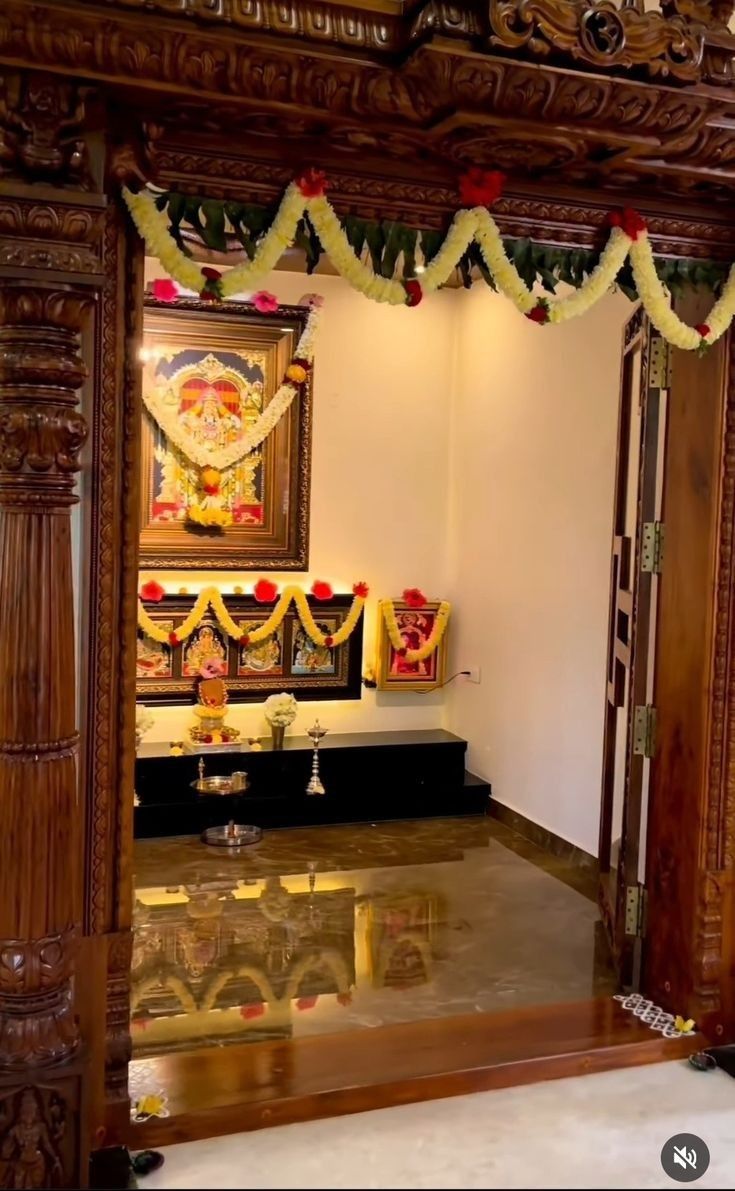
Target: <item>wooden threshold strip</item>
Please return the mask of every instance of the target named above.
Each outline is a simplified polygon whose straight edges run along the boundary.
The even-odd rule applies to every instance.
[[[686,1057],[706,1044],[702,1035],[665,1040],[610,998],[551,1006],[535,1006],[509,1011],[434,1019],[291,1040],[201,1048],[142,1060],[167,1096],[170,1116],[133,1126],[130,1146],[136,1150],[295,1122],[330,1117],[378,1108]]]

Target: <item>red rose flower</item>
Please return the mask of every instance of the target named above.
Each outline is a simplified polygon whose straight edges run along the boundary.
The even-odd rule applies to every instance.
[[[417,609],[425,606],[427,602],[426,597],[420,589],[416,588],[404,589],[403,598],[405,602],[409,607]]]
[[[265,1011],[265,1006],[261,1003],[257,1003],[253,1004],[240,1006],[240,1016],[245,1020],[252,1020],[264,1015]]]
[[[172,302],[176,300],[178,296],[178,287],[173,281],[167,278],[161,278],[153,280],[151,288],[152,296],[159,301],[168,302]]]
[[[317,599],[321,601],[330,600],[333,596],[333,590],[330,584],[324,581],[316,580],[311,587],[311,594]]]
[[[319,996],[309,996],[307,997],[301,997],[296,1000],[296,1008],[301,1011],[311,1009],[316,1005]]]
[[[325,637],[324,643],[327,648],[332,648],[334,641],[332,636],[329,635]]]
[[[217,484],[204,484],[203,487],[203,491],[208,495],[213,496],[218,494],[220,490],[220,486]]]
[[[203,277],[208,281],[217,281],[221,280],[222,275],[220,271],[212,267],[202,267],[201,272]]]
[[[354,584],[352,591],[355,596],[364,599],[368,598],[369,592],[369,587],[363,580]]]
[[[695,331],[703,338],[706,338],[711,333],[711,329],[709,325],[705,324],[698,324],[694,327]]]
[[[314,197],[323,195],[329,186],[327,179],[326,173],[313,167],[309,167],[296,177],[295,181],[298,188],[304,197]]]
[[[253,594],[257,602],[262,603],[269,603],[276,599],[278,592],[278,587],[273,581],[266,579],[260,579],[255,585]]]
[[[506,179],[506,175],[499,171],[490,171],[477,167],[473,167],[460,177],[459,184],[459,190],[461,202],[464,207],[491,206],[502,193]]]
[[[207,734],[202,737],[202,742],[208,744],[212,743],[213,739],[212,735],[211,734]]]
[[[179,644],[179,640],[176,633],[172,631],[169,633],[168,640],[170,645],[174,647]]]
[[[406,294],[406,305],[410,307],[415,307],[420,303],[423,297],[423,292],[419,281],[415,279],[411,279],[403,282],[403,284]]]
[[[647,226],[646,222],[640,214],[631,208],[625,208],[608,213],[607,223],[611,227],[621,227],[625,234],[635,241],[639,235],[647,230]]]
[[[250,638],[248,634],[243,634],[239,639],[239,645],[244,648],[248,646],[250,642]]]
[[[150,580],[141,586],[139,593],[140,598],[145,601],[158,603],[165,597],[165,589],[158,583],[154,580]]]
[[[548,324],[549,318],[549,312],[548,303],[542,299],[530,312],[526,313],[526,317],[531,321],[540,325]]]

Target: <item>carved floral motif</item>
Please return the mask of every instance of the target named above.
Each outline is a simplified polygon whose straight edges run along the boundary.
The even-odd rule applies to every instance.
[[[29,1065],[41,1065],[56,1062],[69,1056],[77,1048],[79,1037],[77,1022],[72,1010],[71,981],[75,950],[75,932],[69,929],[65,932],[38,939],[22,940],[0,939],[0,1067],[11,1069]]]

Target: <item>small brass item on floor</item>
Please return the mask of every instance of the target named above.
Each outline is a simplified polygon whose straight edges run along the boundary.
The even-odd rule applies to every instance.
[[[325,795],[326,791],[320,777],[319,768],[319,756],[318,751],[320,743],[329,730],[320,727],[318,719],[314,725],[307,733],[312,742],[314,750],[312,761],[312,769],[311,776],[306,787],[306,795],[317,796]]]
[[[234,848],[255,844],[261,840],[263,832],[259,826],[236,824],[233,818],[225,825],[206,828],[201,837],[203,842],[211,846]],[[247,773],[238,770],[227,776],[219,776],[205,777],[205,767],[204,758],[200,757],[198,765],[198,779],[190,784],[200,795],[211,796],[225,796],[244,792],[248,787]]]

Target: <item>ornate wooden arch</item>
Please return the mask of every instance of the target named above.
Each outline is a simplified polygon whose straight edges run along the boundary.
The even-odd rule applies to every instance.
[[[512,180],[496,211],[502,231],[553,245],[595,246],[608,208],[634,202],[648,218],[658,254],[735,261],[735,110],[733,2],[665,0],[652,12],[639,0],[374,0],[290,0],[6,0],[0,12],[0,886],[0,1137],[24,1115],[47,1131],[59,1186],[84,1186],[89,1146],[126,1137],[127,1096],[131,814],[132,801],[138,400],[133,349],[140,325],[140,250],[118,200],[119,186],[149,181],[187,192],[270,203],[300,166],[316,163],[329,170],[338,211],[443,228],[456,207],[456,177],[468,164],[504,168]],[[696,641],[683,617],[680,668],[695,694],[670,706],[670,734],[688,747],[664,751],[654,777],[656,861],[650,904],[647,987],[653,997],[731,1034],[735,1029],[735,759],[732,542],[735,519],[735,351],[724,349],[707,364],[706,414],[686,407],[680,415],[703,479],[695,512],[702,553],[677,560],[698,620]],[[82,466],[81,715],[75,713],[71,513]]]

